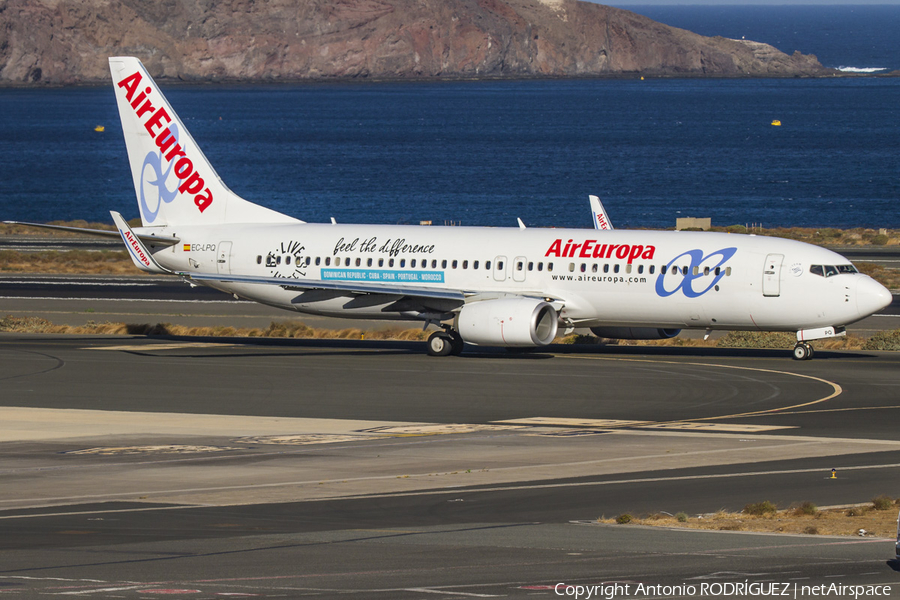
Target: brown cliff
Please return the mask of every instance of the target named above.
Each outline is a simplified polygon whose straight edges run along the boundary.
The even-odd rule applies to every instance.
[[[770,76],[822,75],[828,73],[811,55],[785,54],[766,44],[700,36],[620,9],[573,0],[203,0],[0,0],[0,84],[63,84],[107,81],[107,55],[139,56],[154,76],[187,80],[289,80],[339,78],[606,76],[632,73],[649,75]]]

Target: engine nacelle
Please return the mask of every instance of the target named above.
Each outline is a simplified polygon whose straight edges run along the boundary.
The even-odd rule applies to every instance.
[[[541,300],[525,298],[503,298],[473,302],[463,306],[457,317],[457,327],[463,341],[477,345],[485,345],[530,347],[547,345],[555,338],[558,327],[558,316],[556,310],[548,303]]]
[[[664,339],[672,338],[676,336],[680,333],[681,329],[670,329],[647,327],[597,327],[591,328],[591,332],[597,337],[613,339],[645,340]]]

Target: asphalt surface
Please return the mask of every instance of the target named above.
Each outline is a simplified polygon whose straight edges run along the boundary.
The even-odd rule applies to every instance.
[[[596,517],[657,512],[707,513],[767,498],[782,505],[807,500],[823,505],[855,503],[883,493],[899,496],[900,434],[896,427],[900,357],[892,353],[818,352],[814,361],[792,362],[786,352],[672,348],[551,349],[522,356],[488,350],[440,360],[422,355],[421,344],[390,342],[48,336],[0,335],[0,411],[4,411],[0,462],[0,593],[24,597],[55,595],[138,598],[178,595],[209,598],[238,594],[272,597],[426,598],[559,596],[553,586],[619,581],[633,586],[622,597],[698,597],[701,583],[753,582],[786,585],[892,585],[891,596],[900,595],[900,574],[894,569],[892,530],[857,538],[694,532],[596,525]],[[348,437],[291,443],[246,433],[338,431],[343,423]],[[191,445],[213,450],[174,454],[158,448]],[[637,589],[638,584],[694,588]]]

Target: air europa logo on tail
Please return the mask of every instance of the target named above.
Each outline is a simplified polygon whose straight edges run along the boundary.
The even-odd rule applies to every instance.
[[[168,126],[173,120],[163,107],[154,107],[149,95],[153,89],[149,86],[137,93],[142,81],[141,72],[136,72],[116,83],[118,87],[123,88],[126,92],[126,99],[134,110],[137,117],[142,120],[146,130],[154,140],[162,156],[171,164],[175,175],[180,181],[178,192],[194,196],[194,203],[202,214],[213,202],[212,193],[196,170],[192,162],[178,141],[177,136],[177,129],[175,125]],[[162,182],[158,180],[157,185],[163,186]]]
[[[556,239],[545,253],[545,257],[554,256],[562,258],[568,257],[591,258],[614,258],[626,260],[629,265],[636,259],[653,259],[655,252],[655,246],[651,245],[609,244],[598,244],[596,240],[587,240],[575,244],[571,238],[564,245],[562,239]]]

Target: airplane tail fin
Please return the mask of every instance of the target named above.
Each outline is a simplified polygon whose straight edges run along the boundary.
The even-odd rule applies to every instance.
[[[303,222],[283,214],[244,200],[235,194],[224,184],[140,61],[133,57],[109,57],[109,64],[143,226],[238,223]]]
[[[604,208],[598,196],[590,195],[589,198],[592,212],[592,216],[595,229],[602,230],[613,230],[614,228],[607,216]]]

